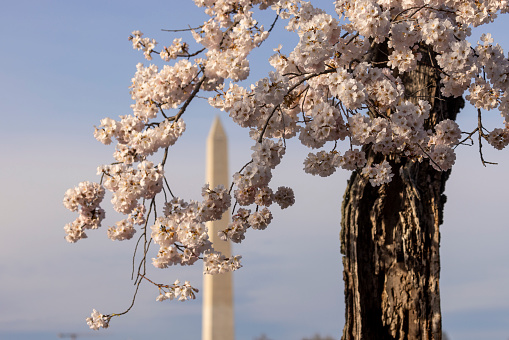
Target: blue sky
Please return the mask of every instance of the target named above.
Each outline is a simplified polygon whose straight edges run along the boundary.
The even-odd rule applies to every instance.
[[[191,302],[156,302],[157,291],[149,286],[142,287],[136,306],[128,315],[113,320],[109,330],[91,333],[84,321],[94,307],[103,313],[120,312],[129,305],[133,289],[129,277],[133,242],[113,242],[106,238],[105,227],[114,223],[115,214],[110,209],[102,229],[88,233],[89,238],[72,245],[64,241],[63,226],[75,218],[61,203],[65,190],[84,180],[97,181],[96,166],[111,162],[112,149],[95,141],[91,133],[101,118],[129,114],[131,101],[128,89],[137,62],[147,63],[126,39],[135,28],[165,44],[177,36],[160,31],[161,28],[181,28],[200,24],[206,16],[189,1],[33,1],[19,1],[3,4],[0,14],[0,26],[3,31],[0,76],[0,155],[2,159],[0,201],[3,217],[0,221],[0,339],[56,339],[59,332],[71,332],[108,339],[142,339],[160,337],[183,340],[201,338],[201,299]],[[339,208],[349,173],[341,171],[326,179],[303,174],[302,162],[308,150],[292,141],[282,163],[274,175],[274,186],[287,185],[295,187],[297,205],[284,211],[275,210],[273,224],[264,232],[251,231],[244,243],[235,246],[234,251],[243,255],[244,268],[235,273],[235,291],[237,340],[250,340],[263,333],[275,340],[298,339],[318,333],[339,337],[344,323],[342,269],[339,248]],[[486,168],[481,165],[476,147],[458,150],[458,159],[446,189],[448,199],[442,231],[442,268],[441,281],[443,324],[451,339],[509,339],[509,287],[507,200],[509,164],[508,150],[497,152],[486,147],[486,158],[500,164]],[[167,169],[175,194],[187,198],[198,198],[204,179],[205,139],[214,116],[218,114],[202,100],[192,104],[184,117],[188,126],[186,133],[170,153]],[[222,117],[230,142],[230,172],[236,171],[249,159],[251,143],[245,132]],[[201,267],[153,270],[152,277],[168,284],[178,278],[201,286]],[[495,40],[509,48],[507,16],[490,28]],[[475,111],[468,107],[458,117],[464,131],[475,126]],[[269,54],[257,53],[251,65],[261,78],[269,69],[263,64]],[[265,43],[269,51],[284,39],[284,49],[291,50],[295,41],[280,34]],[[495,126],[502,120],[497,112],[488,112],[486,121]]]

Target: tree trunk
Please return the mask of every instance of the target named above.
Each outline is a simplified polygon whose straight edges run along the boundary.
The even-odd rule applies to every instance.
[[[342,205],[341,237],[341,251],[343,255],[346,313],[342,340],[429,339],[442,340],[439,281],[440,269],[439,247],[440,237],[439,227],[442,222],[443,210],[446,199],[444,194],[445,184],[450,172],[439,172],[433,169],[427,159],[420,163],[403,157],[397,158],[374,153],[369,147],[364,147],[369,164],[380,163],[384,158],[391,164],[394,177],[390,183],[375,188],[359,172],[354,172],[349,180]],[[438,76],[432,67],[420,66],[416,71],[401,75],[409,99],[416,101],[416,93],[422,99],[427,99],[433,107],[427,125],[431,129],[444,118],[454,119],[463,105],[463,98],[439,98]],[[427,65],[434,64],[428,59]]]

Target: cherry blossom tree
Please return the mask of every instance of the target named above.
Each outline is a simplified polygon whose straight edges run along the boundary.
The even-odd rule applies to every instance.
[[[156,283],[147,276],[146,265],[151,242],[159,247],[151,261],[156,268],[205,263],[205,274],[217,274],[241,268],[241,256],[226,257],[214,249],[208,237],[205,222],[218,219],[231,207],[233,220],[219,236],[240,244],[249,229],[264,230],[272,220],[274,202],[284,210],[296,200],[290,187],[271,188],[272,172],[282,160],[288,139],[297,138],[312,151],[303,159],[305,172],[325,177],[341,168],[352,172],[343,200],[340,240],[344,266],[346,318],[342,339],[442,339],[439,284],[440,268],[439,245],[447,179],[455,160],[455,149],[462,144],[477,144],[481,163],[487,164],[481,149],[486,143],[499,150],[509,145],[509,62],[500,46],[486,33],[475,45],[467,41],[472,28],[492,22],[500,14],[509,11],[508,0],[335,0],[335,14],[319,9],[320,2],[293,0],[194,0],[211,19],[190,29],[193,45],[178,37],[157,50],[158,43],[135,30],[130,37],[134,48],[142,51],[147,60],[158,57],[168,63],[161,67],[139,63],[131,83],[132,114],[101,120],[94,137],[105,145],[115,143],[114,162],[98,167],[99,183],[83,182],[65,193],[64,206],[79,213],[77,219],[65,226],[66,240],[73,243],[87,237],[87,229],[97,229],[106,215],[100,205],[107,190],[111,192],[113,209],[126,217],[106,230],[111,240],[130,240],[138,233],[137,247],[142,257],[135,275],[136,288],[144,281],[158,288],[157,300],[193,300],[197,291],[190,282]],[[251,158],[233,177],[231,188],[203,186],[201,202],[174,197],[164,173],[169,149],[185,131],[184,117],[189,104],[199,95],[247,130],[253,141]],[[298,43],[288,55],[278,46],[267,58],[274,71],[245,88],[238,83],[250,79],[249,53],[263,44],[273,30],[283,28],[298,36]],[[454,120],[467,99],[477,110],[477,125],[463,131]],[[107,328],[112,317],[127,313],[134,305],[135,298],[129,308],[121,313],[102,314],[94,310],[87,322],[92,329]],[[492,110],[501,111],[501,126],[490,131],[483,126],[483,113]],[[274,21],[264,26],[255,18],[259,10],[273,11]]]

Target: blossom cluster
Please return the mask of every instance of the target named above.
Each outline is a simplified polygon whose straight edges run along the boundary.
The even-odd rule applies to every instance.
[[[252,17],[253,13],[252,8],[253,5],[263,1],[219,1],[215,2],[205,1],[194,1],[200,7],[206,7],[206,13],[211,16],[211,19],[204,23],[199,30],[193,30],[193,36],[196,42],[207,48],[206,56],[205,75],[210,78],[228,78],[234,81],[245,80],[248,76],[250,71],[249,62],[247,58],[248,54],[255,48],[259,46],[269,35],[267,31]],[[223,27],[230,31],[228,35],[224,35]]]
[[[128,215],[128,218],[118,221],[115,226],[108,228],[108,237],[112,240],[128,240],[132,238],[136,232],[134,225],[142,225],[146,223],[145,214],[146,210],[144,205],[140,204]]]
[[[151,39],[146,37],[142,39],[143,33],[137,30],[132,32],[132,34],[129,38],[129,39],[133,44],[133,48],[137,49],[138,50],[143,50],[145,58],[148,60],[152,60],[152,58],[151,54],[154,50],[155,47],[157,43],[155,39]]]
[[[176,264],[185,265],[193,264],[202,256],[204,260],[207,273],[213,273],[238,270],[241,266],[240,262],[241,256],[234,256],[227,258],[222,254],[213,250],[205,223],[206,222],[220,219],[224,212],[231,206],[231,198],[224,186],[220,185],[213,189],[206,185],[202,191],[203,202],[192,201],[188,203],[181,199],[175,198],[166,204],[164,211],[164,216],[158,217],[155,224],[151,226],[151,236],[155,243],[160,246],[157,257],[152,259],[154,267],[165,268]]]
[[[336,11],[351,21],[342,27],[347,33],[339,35],[340,24],[330,15],[308,3],[296,1],[278,1],[273,7],[282,17],[291,18],[287,29],[297,31],[300,41],[291,53],[285,56],[277,48],[269,63],[277,70],[247,89],[234,85],[209,100],[211,105],[227,112],[241,127],[250,127],[253,138],[263,137],[290,138],[297,135],[303,144],[312,148],[321,148],[328,142],[350,138],[352,145],[367,146],[385,155],[398,154],[420,161],[427,158],[435,169],[441,171],[450,169],[455,161],[454,147],[459,143],[461,135],[458,125],[452,121],[437,125],[433,131],[425,124],[432,108],[430,99],[414,100],[405,91],[402,80],[396,75],[415,70],[424,52],[436,54],[436,61],[441,68],[440,90],[444,96],[459,96],[468,90],[467,99],[476,107],[489,110],[500,106],[502,112],[508,112],[506,76],[509,63],[498,44],[494,46],[490,35],[482,35],[481,42],[475,49],[464,39],[470,35],[470,26],[493,21],[497,11],[506,12],[508,7],[497,1],[486,1],[482,10],[477,6],[467,19],[464,3],[450,2],[445,5],[439,2],[408,1],[404,3],[384,0],[336,1]],[[361,158],[352,165],[348,158],[355,151],[351,149],[346,158],[337,151],[329,152],[323,150],[318,153],[309,154],[305,161],[305,171],[314,174],[331,175],[339,165],[351,170],[366,168],[360,173],[371,174],[376,167]],[[386,42],[393,52],[387,57],[387,67],[380,67],[370,63],[367,38],[379,43]],[[499,148],[505,147],[509,132],[506,125],[482,136],[491,144]],[[253,190],[239,190],[240,202],[252,202]],[[298,111],[302,111],[304,121],[299,121]],[[378,185],[387,181],[370,180]],[[245,180],[254,172],[249,168]],[[379,165],[380,170],[390,165]],[[507,122],[508,113],[502,113]],[[257,175],[263,172],[255,168]],[[450,10],[442,10],[448,5]]]
[[[198,291],[198,289],[191,286],[190,281],[185,281],[184,284],[180,284],[180,280],[176,280],[172,285],[160,286],[159,289],[159,294],[156,299],[156,301],[163,301],[168,299],[172,300],[177,299],[180,301],[192,300],[196,298],[195,292],[196,294]]]
[[[234,192],[234,196],[238,205],[243,206],[256,205],[256,211],[252,212],[250,209],[240,208],[233,216],[232,221],[225,230],[223,230],[218,233],[221,239],[228,240],[238,243],[245,238],[244,234],[250,227],[256,230],[265,230],[272,220],[272,212],[268,209],[275,201],[283,210],[295,202],[294,194],[291,188],[283,187],[279,187],[275,193],[268,185],[272,177],[272,171],[280,162],[285,152],[285,148],[282,142],[277,143],[270,139],[264,139],[251,148],[253,151],[251,163],[247,164],[243,170],[234,174],[234,182],[237,188]]]
[[[101,208],[99,206],[104,197],[105,192],[103,187],[97,183],[87,182],[81,182],[75,187],[66,191],[63,202],[65,207],[71,211],[75,211],[79,210],[79,215],[75,221],[66,225],[64,229],[67,234],[65,238],[68,242],[74,243],[83,238],[87,238],[85,231],[87,229],[97,229],[100,225],[105,216],[105,211]]]
[[[138,207],[139,198],[151,199],[162,190],[164,171],[161,164],[155,166],[151,161],[144,161],[137,164],[136,168],[129,165],[123,164],[106,165],[98,168],[98,174],[104,174],[106,179],[104,181],[104,187],[114,193],[111,202],[115,210],[120,213],[129,214]]]
[[[111,316],[109,316],[101,314],[94,309],[91,315],[91,316],[86,319],[87,324],[90,328],[94,330],[98,330],[100,328],[108,328],[109,326],[109,322],[111,318]]]
[[[210,252],[205,254],[203,259],[204,263],[204,274],[211,274],[211,275],[229,272],[234,271],[241,268],[240,259],[243,257],[239,255],[235,256],[231,256],[228,258],[224,255],[217,252]]]
[[[370,182],[373,186],[377,186],[386,183],[390,182],[393,176],[390,165],[387,161],[383,161],[382,163],[373,165],[372,166],[364,167],[361,174],[368,176]]]
[[[310,152],[304,162],[304,171],[313,175],[319,175],[323,177],[326,177],[332,174],[340,164],[341,159],[338,152],[327,152],[323,150],[315,154]]]

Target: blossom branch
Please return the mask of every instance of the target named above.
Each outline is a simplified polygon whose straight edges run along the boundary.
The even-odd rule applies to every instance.
[[[332,73],[336,71],[336,69],[332,68],[320,72],[311,74],[305,77],[288,89],[288,90],[285,95],[285,98],[294,90],[303,83],[312,78],[325,74]],[[263,136],[268,126],[270,120],[277,109],[279,109],[281,104],[277,104],[271,112],[269,116],[266,120],[259,137],[257,138],[258,143],[261,143],[263,139]]]
[[[197,94],[199,92],[200,88],[206,79],[207,79],[204,74],[195,86],[191,94],[183,105],[180,109],[177,115],[175,116],[174,121],[177,122],[184,113],[190,103]]]

